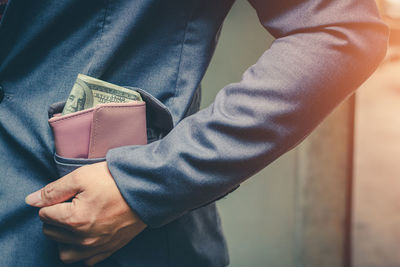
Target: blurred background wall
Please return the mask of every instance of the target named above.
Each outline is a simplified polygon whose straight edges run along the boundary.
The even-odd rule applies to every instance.
[[[230,253],[232,267],[253,266],[294,267],[400,267],[400,163],[400,78],[400,0],[380,0],[379,5],[386,14],[384,18],[392,30],[389,52],[385,60],[375,73],[358,91],[357,95],[344,102],[297,148],[284,155],[262,171],[242,184],[239,189],[218,202]],[[202,107],[206,107],[212,102],[217,92],[227,84],[240,81],[242,73],[271,45],[273,39],[260,24],[252,7],[244,0],[237,0],[225,23],[217,50],[203,82],[203,92]]]
[[[292,240],[294,234],[293,230],[294,172],[295,157],[293,153],[289,153],[258,174],[241,185],[239,189],[218,203],[220,210],[224,230],[228,243],[231,260],[231,266],[273,266],[277,267],[292,266],[293,246]],[[273,38],[261,25],[254,10],[246,1],[240,0],[235,3],[224,25],[216,52],[206,75],[202,83],[203,90],[202,105],[204,107],[210,104],[219,90],[229,83],[240,81],[243,73],[246,69],[256,62],[261,55],[272,44]]]
[[[350,258],[347,254],[349,242],[348,238],[350,187],[351,163],[353,119],[352,101],[348,101],[333,113],[299,148],[284,155],[262,171],[242,184],[240,188],[218,203],[230,253],[232,267],[253,266],[268,266],[279,267],[348,266]],[[271,44],[274,40],[260,24],[253,8],[245,0],[237,0],[225,23],[215,55],[202,84],[203,90],[202,107],[208,106],[213,100],[217,92],[227,84],[240,81],[243,73],[248,67],[256,62],[259,57]]]
[[[358,91],[357,96],[355,132],[354,196],[353,201],[353,267],[395,267],[400,266],[400,166],[400,60],[400,0],[379,0],[383,17],[391,30],[388,54],[381,66]]]

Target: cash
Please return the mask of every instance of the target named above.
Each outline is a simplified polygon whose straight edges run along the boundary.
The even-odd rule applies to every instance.
[[[125,103],[135,101],[142,101],[141,95],[138,92],[110,83],[85,75],[79,74],[68,98],[62,113],[62,115],[68,114],[82,110],[94,107],[98,104],[105,103]]]

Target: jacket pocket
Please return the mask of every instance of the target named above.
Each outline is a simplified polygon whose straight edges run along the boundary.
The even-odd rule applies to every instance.
[[[85,165],[92,164],[100,162],[105,161],[105,158],[93,158],[89,159],[79,158],[68,158],[62,157],[54,153],[54,159],[59,177],[65,176],[67,174],[75,170],[80,167],[84,166]]]
[[[173,121],[171,113],[166,106],[153,96],[140,88],[130,87],[126,87],[126,88],[138,91],[141,95],[143,100],[146,104],[146,121],[147,143],[150,143],[161,139],[171,131],[173,127]],[[63,157],[54,152],[54,160],[59,177],[62,177],[80,167],[85,165],[97,163],[105,160],[105,158],[73,158]],[[48,109],[48,116],[50,120],[55,114],[61,113],[66,103],[65,101],[52,104]],[[133,121],[136,118],[132,118]]]

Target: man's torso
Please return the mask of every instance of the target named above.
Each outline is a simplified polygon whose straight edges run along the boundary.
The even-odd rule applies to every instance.
[[[47,109],[53,103],[66,99],[78,73],[82,73],[118,84],[142,88],[157,98],[170,109],[175,125],[184,117],[213,53],[222,22],[232,4],[232,0],[191,0],[157,1],[153,0],[85,1],[70,0],[60,1],[41,0],[29,2],[18,0],[10,0],[0,25],[0,85],[4,91],[4,97],[0,105],[0,261],[0,266],[57,266],[62,264],[58,259],[56,244],[46,239],[41,232],[41,225],[36,210],[24,205],[24,196],[57,178],[56,169],[53,162],[54,142],[47,121]],[[161,228],[147,230],[118,252],[106,263],[111,266],[196,266],[222,266],[227,264],[228,258],[217,212],[213,204],[192,212]]]

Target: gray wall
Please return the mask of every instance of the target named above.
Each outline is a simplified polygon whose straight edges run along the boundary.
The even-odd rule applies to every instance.
[[[388,58],[377,71],[360,89],[357,99],[356,120],[355,175],[353,237],[353,267],[400,267],[400,166],[399,162],[400,154],[400,81],[400,46],[393,47],[389,51]]]
[[[225,232],[229,247],[232,267],[253,266],[268,266],[281,267],[292,266],[293,250],[292,246],[293,236],[294,170],[295,159],[294,152],[285,155],[255,176],[243,183],[239,189],[224,199],[218,202]],[[210,104],[219,90],[229,83],[240,81],[243,72],[250,66],[256,62],[258,58],[270,45],[273,39],[261,25],[254,10],[247,2],[238,0],[232,9],[225,23],[215,55],[202,84],[203,88],[202,106],[204,107]]]
[[[347,101],[327,118],[297,149],[284,155],[262,171],[242,184],[240,188],[225,199],[218,202],[230,251],[232,267],[253,266],[294,267],[349,267],[349,229],[351,174],[352,166],[353,102]],[[271,44],[273,39],[260,24],[254,11],[246,1],[238,0],[234,6],[226,21],[216,53],[203,83],[203,107],[210,104],[219,90],[229,83],[240,81],[242,74],[248,67],[256,62],[258,58]]]

